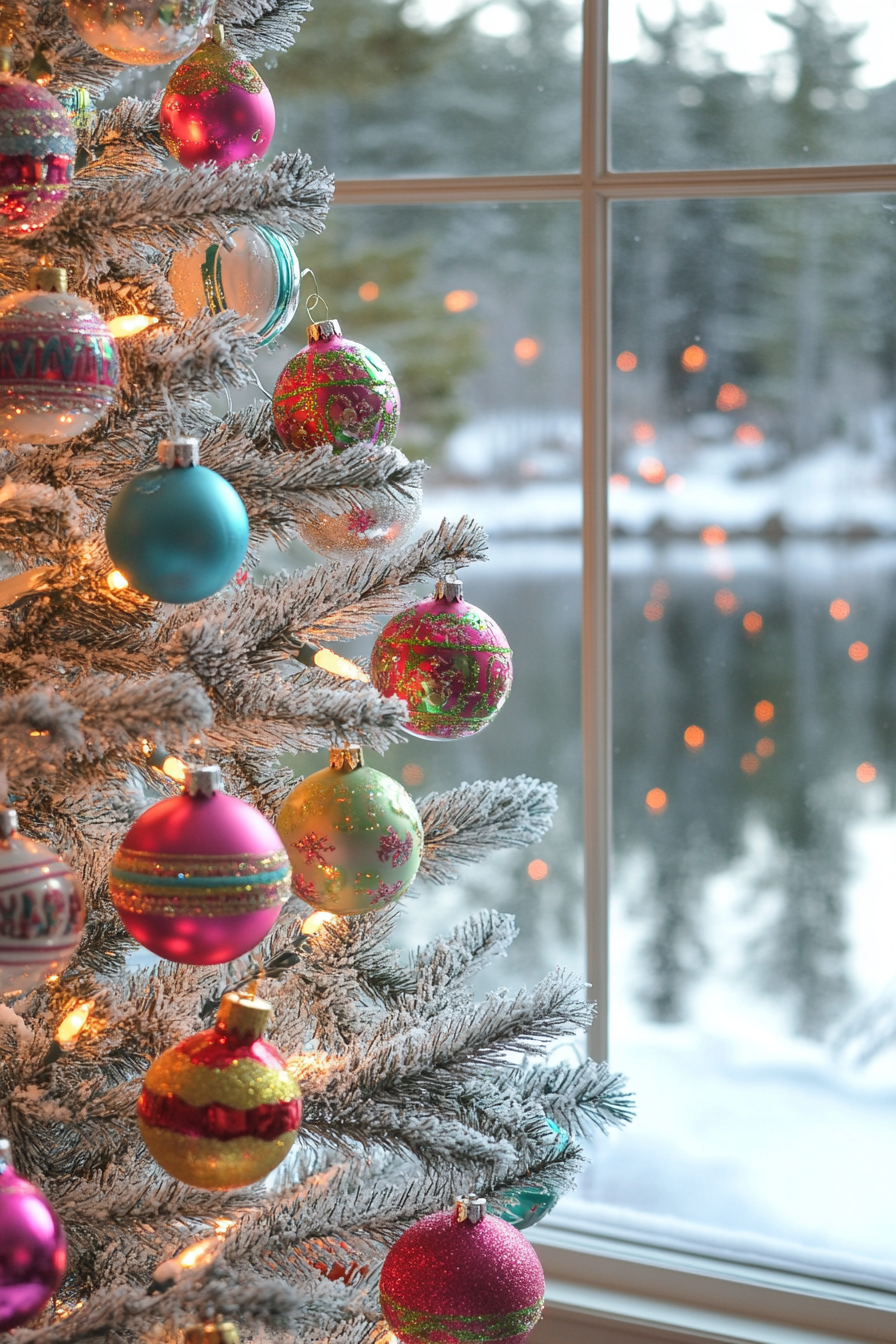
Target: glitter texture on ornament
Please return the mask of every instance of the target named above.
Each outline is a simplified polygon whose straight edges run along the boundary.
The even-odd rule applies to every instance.
[[[222,169],[234,162],[262,157],[270,144],[275,128],[275,108],[271,94],[253,66],[232,49],[223,45],[223,28],[215,24],[214,35],[177,68],[169,80],[159,109],[159,125],[163,141],[170,154],[184,167],[191,168],[203,163],[211,163]]]
[[[73,122],[59,100],[43,87],[4,72],[0,74],[0,234],[27,236],[43,228],[57,213],[65,201],[72,180],[77,147]]]

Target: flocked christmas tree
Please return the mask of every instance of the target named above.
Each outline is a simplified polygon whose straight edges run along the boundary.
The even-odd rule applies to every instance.
[[[579,983],[560,969],[532,990],[474,1001],[469,982],[514,936],[509,918],[484,912],[408,957],[388,945],[409,883],[451,881],[459,864],[538,838],[551,822],[553,787],[528,778],[468,784],[415,802],[354,744],[382,751],[406,731],[448,739],[484,729],[510,689],[510,655],[497,624],[464,603],[455,571],[485,556],[484,532],[466,517],[413,540],[423,471],[392,446],[400,405],[386,365],[324,321],[285,366],[272,398],[221,418],[209,397],[254,384],[253,356],[287,326],[299,297],[294,241],[322,228],[333,183],[299,151],[259,164],[273,131],[274,106],[250,59],[293,43],[304,0],[165,0],[38,0],[5,12],[0,85],[0,421],[3,449],[0,662],[3,772],[10,805],[0,815],[0,1134],[0,1331],[18,1326],[21,1341],[188,1339],[274,1338],[351,1342],[385,1337],[378,1283],[383,1257],[408,1227],[383,1276],[382,1309],[399,1339],[522,1339],[540,1312],[540,1271],[513,1227],[535,1219],[576,1179],[584,1134],[627,1119],[630,1101],[604,1065],[536,1062],[551,1043],[581,1031],[591,1017]],[[123,67],[178,61],[162,100],[92,109]],[[326,560],[297,574],[257,581],[250,574],[263,541],[303,536]],[[300,784],[278,763],[282,754],[332,747],[330,765]],[[380,626],[369,677],[331,647]],[[129,971],[134,938],[168,960]],[[419,603],[412,584],[434,581],[437,595]]]

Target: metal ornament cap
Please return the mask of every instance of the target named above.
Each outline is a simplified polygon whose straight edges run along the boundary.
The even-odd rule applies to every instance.
[[[67,268],[39,264],[30,268],[28,272],[28,289],[32,291],[39,291],[53,293],[68,293]]]
[[[199,442],[197,438],[190,436],[178,436],[159,441],[157,452],[157,458],[161,465],[170,469],[176,467],[185,468],[199,466]]]
[[[18,818],[16,810],[12,808],[0,808],[0,840],[7,841],[18,831]]]
[[[306,329],[308,342],[323,341],[342,334],[340,322],[334,318],[308,324]]]
[[[12,1154],[10,1142],[3,1137],[0,1141],[0,1175],[4,1171],[12,1168]]]
[[[224,1322],[197,1324],[186,1327],[183,1332],[185,1344],[240,1344],[240,1338],[238,1330],[234,1322]]]
[[[463,584],[455,575],[442,577],[436,582],[434,596],[435,600],[443,600],[447,602],[458,602],[463,600]]]
[[[331,747],[329,754],[329,764],[331,769],[347,772],[360,768],[364,765],[363,751],[360,745],[352,744]]]
[[[231,992],[224,995],[221,1001],[216,1020],[216,1027],[229,1038],[238,1039],[242,1042],[257,1040],[263,1036],[273,1014],[273,1009],[270,1003],[251,994]]]
[[[223,775],[219,765],[213,763],[194,766],[188,769],[185,781],[185,792],[191,797],[201,796],[209,798],[223,789]]]
[[[455,1218],[458,1223],[468,1222],[472,1224],[478,1223],[486,1216],[486,1200],[472,1193],[457,1197],[455,1201]]]

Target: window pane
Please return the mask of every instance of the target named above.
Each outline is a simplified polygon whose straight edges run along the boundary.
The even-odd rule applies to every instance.
[[[892,161],[896,152],[896,22],[891,0],[788,0],[773,11],[753,0],[677,0],[610,0],[610,36],[613,164],[620,171],[708,167],[769,166]]]
[[[581,0],[499,0],[483,6],[470,0],[339,0],[339,4],[321,5],[310,14],[292,51],[269,57],[260,68],[277,102],[278,130],[275,149],[302,148],[340,177],[576,171],[578,167]]]
[[[412,739],[373,763],[405,782],[413,796],[454,788],[462,782],[526,774],[558,782],[561,802],[555,825],[542,842],[462,869],[460,881],[444,888],[415,883],[396,930],[404,945],[439,935],[450,923],[482,908],[513,912],[521,932],[508,961],[500,961],[487,976],[489,985],[531,983],[561,963],[584,973],[583,936],[579,679],[580,643],[580,544],[578,298],[578,210],[574,204],[502,206],[334,208],[324,236],[308,241],[302,252],[343,331],[381,353],[397,378],[404,402],[397,446],[427,460],[422,527],[470,515],[485,525],[490,537],[490,563],[461,571],[466,598],[497,620],[514,651],[514,683],[509,699],[493,723],[471,739],[433,743]],[[263,356],[262,379],[269,388],[291,353],[305,341],[298,322],[279,353]],[[295,545],[285,557],[273,550],[264,558],[268,569],[314,562],[317,557]],[[301,774],[323,767],[323,755],[295,762]],[[543,302],[542,275],[551,276],[552,302]],[[371,640],[339,649],[369,652]]]
[[[614,871],[611,944],[611,1061],[630,1074],[640,1113],[630,1130],[599,1150],[583,1191],[609,1223],[733,1257],[777,1260],[892,1281],[892,1212],[896,1198],[896,1021],[893,872],[896,766],[896,409],[892,366],[896,321],[889,295],[896,245],[892,198],[627,203],[614,208],[613,475],[611,485],[614,664]]]

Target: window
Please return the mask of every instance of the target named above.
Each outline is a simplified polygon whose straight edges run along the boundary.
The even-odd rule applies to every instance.
[[[641,1113],[630,1131],[603,1146],[581,1192],[535,1233],[552,1277],[588,1284],[594,1316],[739,1338],[733,1314],[869,1339],[892,1338],[895,1048],[860,1062],[892,1030],[894,777],[891,576],[896,519],[893,278],[896,273],[896,28],[888,0],[779,0],[776,19],[752,1],[636,0],[343,0],[319,9],[295,51],[266,74],[282,107],[281,144],[297,142],[338,173],[331,227],[304,252],[345,327],[377,347],[401,375],[409,410],[399,445],[432,461],[426,516],[476,514],[492,534],[492,565],[466,577],[467,596],[500,621],[517,653],[517,686],[489,732],[451,749],[412,743],[393,754],[403,779],[418,792],[466,777],[533,772],[561,784],[559,823],[538,851],[501,857],[454,888],[426,892],[405,916],[409,940],[483,901],[517,912],[523,935],[494,983],[533,977],[558,960],[586,967],[602,1008],[593,1048],[630,1073]]]

